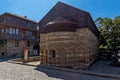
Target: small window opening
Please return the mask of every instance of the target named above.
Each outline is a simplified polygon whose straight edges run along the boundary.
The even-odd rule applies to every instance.
[[[53,58],[57,57],[56,56],[55,50],[50,50],[51,57]]]

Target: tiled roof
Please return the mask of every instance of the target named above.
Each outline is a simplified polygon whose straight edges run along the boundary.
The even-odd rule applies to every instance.
[[[34,23],[38,23],[37,22],[27,18],[27,16],[25,17],[26,16],[21,16],[7,12],[6,12],[1,15],[8,15],[18,18],[23,19]]]
[[[64,31],[73,31],[71,32],[76,31],[77,23],[71,21],[62,17],[58,17],[53,20],[47,23],[45,28],[43,32],[47,33],[50,32]]]
[[[52,22],[53,23],[54,21],[54,23],[58,22],[57,23],[59,22],[60,23],[64,17],[65,21],[69,22],[69,21],[77,24],[77,27],[75,28],[87,28],[91,30],[97,37],[99,36],[99,32],[96,26],[89,13],[85,11],[79,9],[68,5],[61,2],[58,2],[46,15],[45,17],[44,15],[44,17],[38,24],[40,28],[40,32],[45,33],[46,33],[46,30],[48,30],[44,28],[48,27],[46,26]],[[62,18],[59,18],[60,15]],[[58,21],[59,20],[61,21]]]
[[[45,25],[55,24],[66,23],[70,24],[68,23],[74,24],[78,24],[74,22],[69,20],[62,17],[58,17],[56,18],[52,21],[49,22]]]

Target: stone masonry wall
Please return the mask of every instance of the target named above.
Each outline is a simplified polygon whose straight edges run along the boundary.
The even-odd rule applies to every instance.
[[[86,28],[81,28],[83,29],[79,29],[75,32],[54,32],[46,34],[40,34],[40,38],[41,40],[40,45],[40,49],[41,63],[44,64],[50,65],[63,66],[89,66],[90,62],[91,64],[94,59],[95,61],[97,50],[98,52],[98,40],[96,36],[88,29]],[[55,58],[52,58],[51,55],[50,50],[55,50]]]
[[[24,42],[23,41],[19,41],[19,46],[17,48],[15,45],[15,40],[7,40],[7,45],[6,52],[7,50],[6,54],[7,52],[7,56],[11,56],[15,54],[19,54],[17,55],[22,54],[22,49]]]
[[[14,54],[17,54],[17,56],[22,56],[23,54],[23,47],[26,47],[27,46],[27,42],[22,40],[19,40],[19,46],[17,48],[15,45],[15,40],[7,40],[7,45],[6,49],[7,53],[6,51],[8,57],[9,56],[14,56]],[[27,48],[30,50],[34,49],[33,48],[33,45],[32,44],[31,46]]]
[[[79,29],[76,31],[79,39],[79,41],[81,41],[80,45],[83,45],[83,47],[85,51],[85,58],[86,62],[90,64],[91,63],[97,58],[97,54],[99,51],[99,41],[97,37],[87,28],[82,28],[84,29]],[[80,35],[80,33],[81,33],[81,34]]]
[[[5,47],[4,43],[3,45],[0,45],[0,57],[4,56],[6,54],[4,52],[6,51],[4,49]]]

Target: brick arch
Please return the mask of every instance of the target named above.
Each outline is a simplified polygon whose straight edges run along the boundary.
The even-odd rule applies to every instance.
[[[81,63],[85,62],[86,54],[85,55],[86,51],[85,53],[85,47],[81,46],[78,46],[76,49],[76,58],[77,56],[76,61],[76,65],[79,65],[80,62],[83,62]]]
[[[69,52],[75,52],[75,47],[73,45],[72,47],[68,47],[67,50]]]
[[[49,52],[49,53],[51,56],[51,58],[55,58],[56,56],[56,51],[54,49],[50,49]]]
[[[55,50],[53,51],[58,52],[58,48],[52,47],[48,49],[48,53],[50,53],[50,50]]]
[[[74,57],[76,52],[75,50],[76,48],[72,46],[73,47],[69,47],[68,50],[67,55],[71,56],[69,57]]]
[[[48,51],[47,57],[47,61],[49,65],[57,65],[58,64],[57,59],[58,59],[57,54],[58,56],[58,48],[54,47],[50,47],[47,51]]]
[[[79,52],[80,53],[84,53],[85,52],[85,48],[80,46],[81,47],[77,47],[76,50],[77,54]]]
[[[75,54],[76,56],[75,48],[76,50],[75,46],[71,46],[67,48],[68,51],[66,55],[67,57],[66,61],[67,59],[66,64],[68,66],[74,66],[76,63],[76,59],[75,61],[76,57]]]
[[[64,53],[66,52],[65,48],[62,47],[61,50],[61,52],[65,52]]]
[[[58,54],[59,56],[57,60],[59,64],[57,65],[64,66],[66,65],[66,47],[63,46],[59,46],[58,49]]]

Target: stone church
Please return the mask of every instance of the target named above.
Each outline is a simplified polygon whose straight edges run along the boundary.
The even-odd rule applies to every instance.
[[[41,64],[46,65],[54,66],[69,67],[73,67],[78,66],[83,67],[87,67],[97,59],[97,55],[99,47],[99,33],[97,28],[89,13],[87,12],[76,8],[63,3],[62,2],[58,2],[47,14],[38,24],[40,28],[40,60]]]

